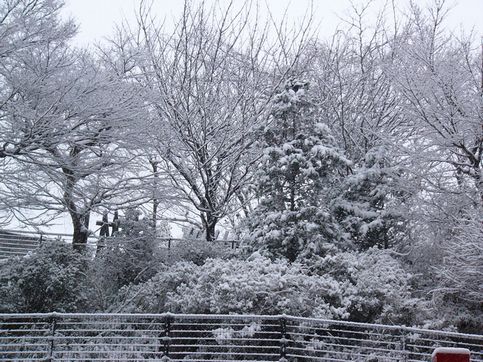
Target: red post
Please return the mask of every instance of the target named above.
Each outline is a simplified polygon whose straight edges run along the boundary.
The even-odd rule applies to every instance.
[[[470,362],[470,351],[465,348],[450,348],[440,347],[435,349],[432,355],[432,362]]]

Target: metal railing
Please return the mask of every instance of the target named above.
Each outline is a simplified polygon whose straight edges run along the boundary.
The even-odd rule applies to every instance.
[[[6,258],[14,256],[20,256],[24,255],[33,250],[37,248],[42,240],[42,236],[27,234],[29,235],[22,234],[15,232],[10,231],[0,230],[0,258]]]
[[[57,240],[61,240],[66,243],[72,244],[72,234],[42,232],[44,233],[21,230],[0,230],[0,259],[4,259],[17,256],[23,256],[39,247],[43,242]],[[121,238],[107,237],[99,237],[91,234],[85,247],[95,252],[100,241],[101,246],[115,241],[116,243],[129,242],[128,238],[122,242]],[[175,248],[181,242],[206,242],[206,240],[198,239],[174,238],[158,237],[156,240],[159,247],[168,249]],[[227,248],[236,249],[239,245],[239,241],[235,240],[215,240],[215,245]]]
[[[4,259],[17,256],[23,256],[36,249],[45,242],[58,240],[70,244],[72,243],[72,235],[63,233],[39,232],[24,230],[4,230],[0,230],[0,259]],[[95,250],[98,238],[94,236],[90,236],[86,245],[89,248]]]
[[[163,361],[343,361],[430,361],[432,351],[437,347],[462,347],[470,350],[472,361],[483,361],[483,336],[394,326],[305,318],[281,315],[275,316],[244,315],[128,314],[70,314],[50,313],[46,314],[0,314],[0,360],[87,361],[138,361],[142,360]]]

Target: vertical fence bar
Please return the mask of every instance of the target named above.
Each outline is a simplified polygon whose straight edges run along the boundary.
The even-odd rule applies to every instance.
[[[280,329],[281,333],[280,344],[280,357],[279,362],[288,362],[287,357],[286,359],[287,347],[287,341],[288,343],[287,334],[287,327],[286,329],[287,318],[283,315],[280,319]]]
[[[50,326],[49,345],[47,361],[51,362],[53,361],[54,347],[55,349],[54,339],[55,341],[56,324],[57,322],[55,313],[53,313],[50,319]]]
[[[407,340],[407,331],[406,331],[403,326],[401,329],[401,346],[402,362],[406,362],[408,359]]]
[[[163,342],[163,355],[161,359],[161,362],[165,362],[170,361],[169,353],[169,349],[171,340],[170,336],[171,332],[171,324],[174,319],[172,315],[170,313],[166,313],[164,319],[164,328],[163,337],[161,338]]]

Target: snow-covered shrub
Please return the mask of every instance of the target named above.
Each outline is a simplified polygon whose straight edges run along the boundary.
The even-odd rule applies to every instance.
[[[302,264],[291,264],[284,260],[273,261],[259,255],[255,255],[247,261],[236,259],[227,260],[217,259],[209,259],[204,265],[196,266],[191,263],[178,263],[162,271],[149,281],[128,291],[120,303],[125,311],[159,312],[166,311],[185,313],[243,313],[276,314],[283,313],[304,316],[313,316],[325,318],[343,318],[347,316],[348,301],[344,298],[344,290],[348,287],[329,276],[311,275]]]
[[[96,310],[109,310],[113,301],[117,299],[117,295],[120,289],[125,286],[135,284],[142,283],[148,280],[156,274],[162,264],[162,260],[156,242],[154,230],[148,223],[143,220],[138,221],[134,220],[128,220],[123,223],[123,230],[113,238],[107,239],[106,243],[98,252],[95,259],[91,263],[88,273],[90,282],[92,286],[91,295],[93,305]]]
[[[411,296],[411,283],[412,275],[406,271],[398,260],[392,256],[390,250],[381,250],[374,247],[364,252],[345,252],[319,259],[312,267],[317,274],[325,276],[329,275],[339,281],[346,281],[349,285],[344,291],[344,297],[349,303],[347,310],[349,314],[349,319],[353,321],[411,325],[424,322],[423,320],[416,320],[416,315],[423,313],[426,307],[423,300]]]
[[[17,286],[17,274],[19,262],[21,262],[21,257],[1,261],[0,266],[0,313],[10,313],[21,312],[25,308],[21,289]]]
[[[411,270],[419,276],[415,282],[415,289],[420,295],[429,299],[431,319],[425,327],[439,329],[447,329],[467,333],[479,333],[483,324],[483,285],[481,281],[483,273],[483,243],[482,210],[472,204],[471,199],[464,199],[456,192],[455,195],[442,195],[437,206],[431,212],[434,225],[420,225],[414,229],[418,236],[418,242],[413,245],[411,252],[407,257],[411,265]]]
[[[133,285],[129,285],[122,288],[118,293],[116,302],[111,306],[110,311],[127,312],[158,313],[166,312],[166,302],[168,293],[175,290],[182,284],[190,283],[195,274],[197,268],[196,264],[189,262],[180,262],[170,266],[163,266],[159,272],[153,277],[144,283]]]
[[[239,260],[231,260],[227,261],[216,259],[210,260],[198,269],[196,274],[190,283],[182,284],[174,291],[168,294],[167,306],[170,310],[188,313],[249,313],[272,314],[283,313],[307,316],[314,315],[327,318],[337,318],[342,317],[345,311],[340,298],[343,289],[333,278],[322,278],[308,275],[300,264],[293,264],[280,260],[273,262],[269,259],[261,257],[257,257],[252,260],[245,261]]]
[[[399,261],[390,255],[390,251],[373,248],[365,252],[344,252],[310,261],[310,266],[299,263],[289,263],[286,259],[271,260],[255,252],[248,260],[232,259],[208,259],[205,264],[198,266],[193,263],[183,262],[165,267],[146,283],[124,287],[115,308],[120,311],[130,312],[223,313],[286,314],[393,324],[400,323],[411,325],[425,322],[417,319],[425,312],[425,305],[421,299],[413,298],[411,294],[411,275],[405,271]]]
[[[49,312],[53,311],[66,312],[84,311],[88,304],[86,273],[88,261],[85,256],[73,250],[71,245],[66,245],[61,242],[46,242],[34,252],[24,257],[9,260],[0,266],[0,312]]]
[[[230,245],[226,245],[220,242],[209,242],[198,240],[182,240],[182,241],[171,242],[171,249],[163,249],[159,252],[161,260],[166,264],[169,265],[183,261],[192,262],[197,265],[203,265],[207,259],[220,258],[228,258],[233,256],[234,252]]]
[[[121,223],[122,229],[113,237],[108,239],[103,246],[98,252],[91,271],[95,274],[95,279],[99,281],[102,280],[108,283],[110,288],[115,292],[124,285],[135,283],[144,282],[153,276],[157,270],[157,249],[155,231],[146,219],[138,220],[138,213],[134,210],[128,210],[126,217]],[[105,285],[104,289],[109,286]]]

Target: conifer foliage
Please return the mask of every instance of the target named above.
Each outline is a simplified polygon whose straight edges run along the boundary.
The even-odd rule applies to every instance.
[[[328,189],[338,179],[339,171],[350,164],[337,147],[328,127],[318,117],[317,108],[309,97],[309,83],[296,80],[286,82],[284,89],[274,98],[271,121],[265,129],[262,144],[263,154],[258,173],[258,191],[260,203],[251,221],[253,245],[256,249],[266,252],[273,257],[285,257],[292,261],[302,255],[307,256],[323,253],[329,244],[340,239],[338,229],[328,211]]]
[[[356,249],[365,250],[374,246],[385,249],[395,246],[395,239],[404,221],[401,213],[393,206],[396,197],[401,205],[404,194],[402,191],[396,192],[397,183],[400,176],[400,171],[392,165],[385,155],[386,151],[384,147],[375,147],[367,153],[361,165],[353,169],[352,173],[345,178],[341,185],[342,192],[340,196],[335,199],[333,209],[337,219],[343,228],[349,235]]]

